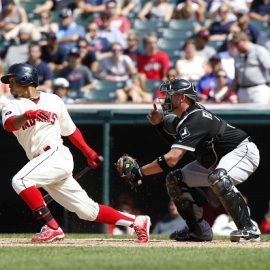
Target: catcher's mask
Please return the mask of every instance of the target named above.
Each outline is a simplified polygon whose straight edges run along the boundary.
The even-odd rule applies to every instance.
[[[194,103],[198,101],[197,99],[196,92],[195,88],[193,84],[187,80],[183,79],[175,79],[163,82],[160,86],[160,90],[161,92],[166,94],[165,98],[159,98],[160,100],[161,105],[164,112],[172,112],[173,108],[172,101],[172,96],[178,94],[182,94],[186,96],[192,101],[194,102]]]

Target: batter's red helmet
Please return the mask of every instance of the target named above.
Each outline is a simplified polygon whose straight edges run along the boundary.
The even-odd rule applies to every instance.
[[[1,81],[6,84],[10,84],[10,77],[15,76],[16,83],[23,86],[33,85],[33,86],[37,87],[39,83],[37,69],[33,66],[29,64],[23,63],[19,63],[17,64],[13,64],[8,70],[7,74],[1,77]]]

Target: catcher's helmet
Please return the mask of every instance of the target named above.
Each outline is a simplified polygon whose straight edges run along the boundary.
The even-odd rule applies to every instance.
[[[7,74],[1,77],[1,81],[6,84],[9,84],[10,82],[9,80],[11,76],[15,76],[16,83],[23,86],[33,85],[33,86],[37,87],[39,83],[37,69],[33,66],[29,64],[23,63],[19,63],[17,64],[13,64],[13,65],[9,67]]]
[[[165,102],[163,103],[162,107],[164,111],[172,111],[172,102],[171,97],[176,94],[182,94],[186,96],[195,103],[196,102],[197,102],[196,90],[194,86],[190,81],[183,79],[174,79],[172,80],[166,81],[162,83],[160,87],[160,91],[166,94]]]

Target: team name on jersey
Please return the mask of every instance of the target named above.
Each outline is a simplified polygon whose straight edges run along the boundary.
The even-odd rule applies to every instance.
[[[53,126],[57,118],[57,114],[52,112],[48,112],[49,116],[48,120],[46,121],[40,121],[35,119],[31,119],[27,120],[27,122],[23,125],[22,129],[25,130],[36,124],[36,121],[41,122],[48,122],[52,124]]]

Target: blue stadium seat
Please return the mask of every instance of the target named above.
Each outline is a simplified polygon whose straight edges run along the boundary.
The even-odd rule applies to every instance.
[[[82,100],[84,100],[88,102],[111,102],[115,100],[115,93],[114,91],[102,90],[96,90],[94,89],[89,92],[84,94]]]
[[[174,19],[169,22],[168,28],[178,30],[188,30],[193,31],[193,27],[196,21],[184,20],[180,20]]]
[[[177,39],[181,40],[185,40],[193,35],[193,32],[191,31],[180,29],[172,29],[168,28],[164,30],[162,37],[166,38],[167,39],[173,39],[173,40]]]
[[[108,80],[96,80],[94,84],[94,89],[98,91],[115,91],[115,90],[123,87],[124,86],[124,82],[119,82]]]
[[[184,41],[183,41],[176,39],[171,39],[161,38],[159,39],[157,44],[159,49],[164,50],[180,50],[183,45]]]

